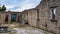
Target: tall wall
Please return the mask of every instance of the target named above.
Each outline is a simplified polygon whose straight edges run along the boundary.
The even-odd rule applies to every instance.
[[[36,26],[37,18],[37,10],[33,9],[28,9],[30,10],[26,10],[22,12],[22,23],[24,24],[28,22],[29,25]]]
[[[30,9],[28,12],[28,21],[30,25],[35,26],[36,26],[37,22],[37,10],[35,9]]]
[[[38,5],[39,9],[39,14],[40,24],[40,28],[47,29],[49,31],[54,32],[58,34],[60,33],[60,27],[59,29],[60,25],[59,27],[60,23],[59,25],[60,22],[59,17],[60,19],[59,15],[60,11],[59,13],[60,9],[59,11],[60,1],[60,0],[44,0],[46,1],[42,0],[39,6]],[[52,14],[53,16],[52,11],[53,8],[56,8],[56,14],[55,19],[56,20],[52,19]]]
[[[39,15],[40,23],[39,27],[45,30],[51,31],[52,32],[56,32],[54,33],[58,32],[56,31],[57,29],[56,24],[53,23],[56,23],[51,21],[52,17],[52,14],[49,12],[52,12],[51,8],[49,8],[53,6],[50,6],[49,2],[50,4],[50,1],[46,0],[47,1],[42,0],[39,7]],[[51,1],[52,1],[53,0],[51,0]]]
[[[23,11],[22,14],[22,19],[23,17],[22,23],[24,19],[25,22],[25,20],[29,22],[28,23],[32,26],[36,26],[45,30],[56,33],[57,34],[59,34],[60,32],[60,11],[59,13],[60,9],[60,0],[42,0],[39,5],[35,8]],[[53,15],[52,17],[53,13],[52,15],[52,9],[55,8],[56,8],[56,12],[57,10],[56,14],[55,19],[52,19]]]

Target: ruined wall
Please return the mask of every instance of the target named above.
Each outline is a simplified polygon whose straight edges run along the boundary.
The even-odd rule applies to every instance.
[[[35,26],[36,26],[37,22],[37,10],[36,9],[32,9],[28,11],[28,21],[30,25]]]
[[[1,24],[5,22],[4,20],[5,18],[5,14],[3,13],[4,14],[0,13],[0,22]]]
[[[45,30],[59,34],[60,32],[60,11],[59,13],[60,9],[60,6],[59,8],[60,4],[60,0],[42,0],[38,6],[36,8],[32,9],[30,9],[25,11],[24,10],[22,14],[24,19],[22,19],[28,21],[28,23],[32,26],[36,26]],[[53,18],[52,20],[52,11],[53,8],[56,8],[57,13],[56,11],[55,21]],[[39,11],[39,15],[38,13]],[[38,11],[38,12],[37,13],[37,11]]]
[[[32,26],[36,26],[37,18],[37,11],[34,9],[28,9],[30,10],[26,10],[22,12],[22,23],[24,24],[28,22],[28,24]]]
[[[20,12],[0,12],[0,22],[1,24],[5,24],[6,22],[5,18],[6,19],[7,19],[7,23],[11,23],[11,18],[12,16],[10,15],[15,14],[16,14],[16,21],[14,22],[18,22],[18,18],[20,18],[19,15],[20,17]],[[8,18],[6,18],[6,17],[7,17]]]
[[[60,21],[59,18],[60,18],[59,15],[59,7],[60,3],[59,5],[59,0],[44,0],[46,1],[42,0],[40,4],[37,8],[39,8],[39,16],[40,22],[38,23],[40,23],[39,27],[45,30],[56,33],[57,34],[59,34],[60,32],[60,28],[57,27],[60,27],[60,26],[57,25],[60,25],[59,22]],[[52,14],[53,16],[52,11],[53,8],[56,8],[56,14],[55,19],[56,20],[52,19]]]

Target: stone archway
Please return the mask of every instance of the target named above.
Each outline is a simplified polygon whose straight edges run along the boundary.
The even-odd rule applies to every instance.
[[[8,15],[6,15],[5,19],[5,23],[8,23]]]

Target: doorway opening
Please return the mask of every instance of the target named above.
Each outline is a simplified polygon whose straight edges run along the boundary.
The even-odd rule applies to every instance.
[[[11,17],[11,22],[15,22],[16,20],[16,14],[12,14]]]
[[[5,18],[5,22],[7,25],[8,21],[8,14]]]

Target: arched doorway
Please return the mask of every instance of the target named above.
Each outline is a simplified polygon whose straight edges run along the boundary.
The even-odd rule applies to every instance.
[[[5,18],[5,22],[7,25],[8,21],[8,14]]]

